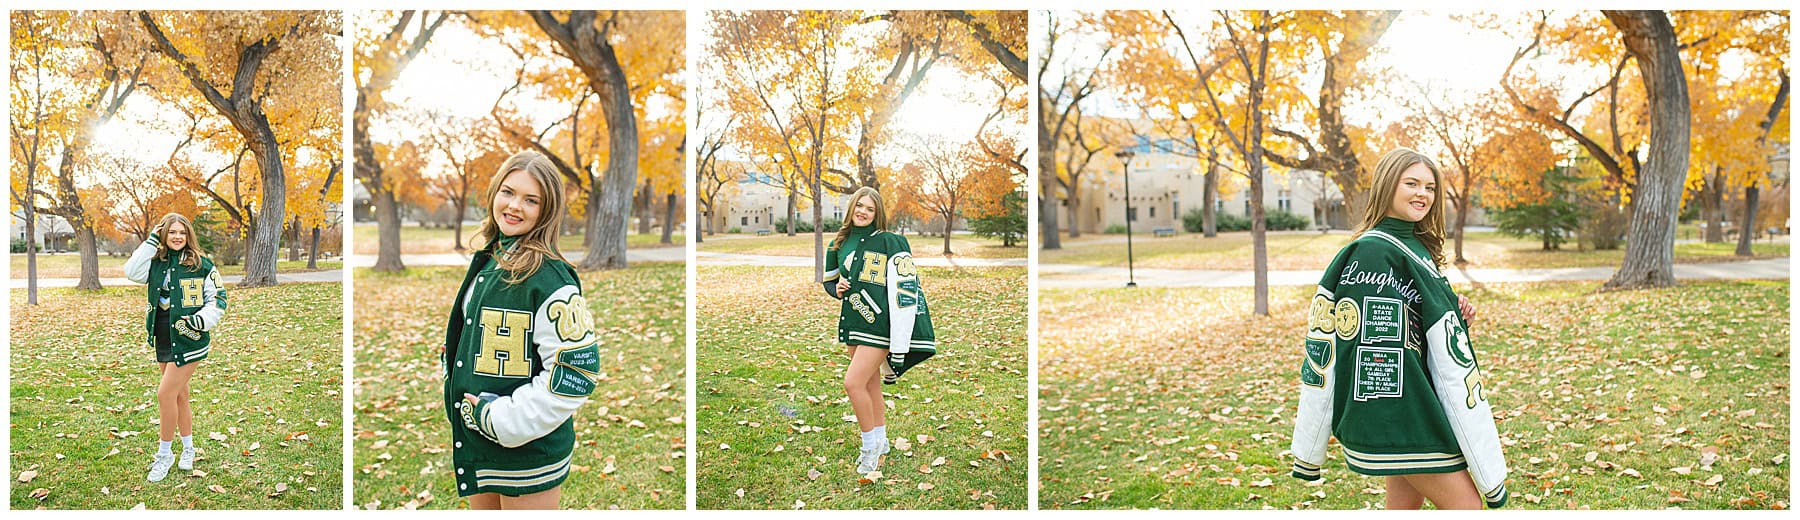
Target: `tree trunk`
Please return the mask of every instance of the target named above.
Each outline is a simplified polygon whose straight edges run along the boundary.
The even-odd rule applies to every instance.
[[[1739,235],[1735,256],[1749,257],[1753,256],[1752,241],[1759,227],[1756,220],[1759,201],[1759,188],[1753,183],[1745,188],[1745,207],[1743,220],[1739,225]]]
[[[639,150],[638,126],[632,106],[630,85],[607,35],[600,32],[593,11],[571,11],[568,23],[561,22],[550,11],[531,11],[531,15],[538,26],[560,46],[564,53],[586,76],[590,87],[598,96],[608,131],[608,161],[605,175],[600,188],[589,196],[599,200],[589,205],[588,225],[598,229],[579,267],[583,269],[622,268],[627,266],[626,251],[627,215],[632,189],[636,185]]]
[[[1690,138],[1689,97],[1674,30],[1666,14],[1661,11],[1604,11],[1605,16],[1621,31],[1626,48],[1635,55],[1649,97],[1650,135],[1648,159],[1640,173],[1633,197],[1632,214],[1622,266],[1604,289],[1627,289],[1671,286],[1677,283],[1673,274],[1673,243],[1683,184],[1688,166]]]
[[[378,257],[373,269],[378,272],[402,272],[405,268],[401,260],[400,241],[400,230],[401,224],[398,212],[398,204],[393,194],[389,190],[371,189],[371,195],[374,200],[378,231]]]
[[[1202,220],[1203,236],[1207,238],[1213,238],[1217,236],[1216,210],[1218,191],[1218,162],[1216,149],[1209,149],[1209,165],[1204,177]]]
[[[660,241],[661,244],[672,244],[672,233],[674,228],[673,224],[675,217],[675,211],[677,199],[677,195],[672,192],[666,196],[662,235]]]
[[[38,304],[37,293],[38,286],[37,267],[37,255],[38,247],[36,235],[36,213],[32,204],[24,204],[26,240],[28,299],[27,303],[34,306]],[[29,180],[36,180],[28,178],[27,185],[28,189],[32,184]]]
[[[466,214],[466,204],[467,196],[465,192],[465,196],[460,200],[456,202],[456,211],[454,221],[452,225],[453,231],[453,239],[455,244],[453,250],[460,252],[466,250],[462,237],[463,221]],[[556,236],[551,239],[555,240]]]
[[[1039,219],[1042,251],[1061,249],[1057,213],[1055,153],[1056,149],[1056,138],[1046,124],[1054,105],[1052,100],[1039,95],[1039,117],[1037,126],[1038,164],[1037,172],[1040,182]]]
[[[1724,243],[1723,222],[1723,203],[1724,181],[1722,177],[1722,168],[1715,168],[1715,172],[1705,179],[1705,192],[1702,198],[1702,213],[1706,216],[1707,228],[1704,234],[1704,243]]]
[[[791,237],[797,235],[797,205],[798,189],[790,189],[788,195],[786,209],[785,234]],[[814,193],[815,207],[818,206],[817,200],[818,193],[815,185]],[[815,230],[821,222],[815,219]],[[815,214],[822,215],[822,211],[815,211]]]
[[[91,226],[82,224],[74,226],[77,239],[81,265],[80,276],[77,288],[84,290],[98,291],[102,289],[98,275],[97,239]]]
[[[1454,261],[1455,265],[1464,265],[1468,263],[1464,254],[1464,236],[1466,224],[1466,219],[1468,212],[1469,198],[1466,194],[1457,201],[1457,216],[1454,229],[1455,233],[1455,252]],[[1468,185],[1466,178],[1464,186]]]
[[[289,230],[293,236],[289,239],[289,262],[297,262],[299,259],[300,236],[301,225],[299,215],[293,216],[293,223]]]
[[[639,213],[638,226],[639,224],[638,234],[643,235],[649,234],[652,226],[651,216],[654,214],[653,209],[653,182],[649,179],[645,179],[642,191],[641,211]]]
[[[951,233],[953,225],[953,220],[955,213],[953,208],[950,213],[942,215],[944,219],[943,249],[942,253],[946,256],[953,256],[953,252],[951,248]]]
[[[812,206],[813,211],[814,229],[813,233],[815,282],[823,282],[823,276],[824,242],[822,225],[822,204],[816,203],[822,195],[822,178],[816,172],[812,177],[811,194],[815,202]],[[794,227],[794,221],[790,219],[789,224],[790,232]],[[818,168],[818,162],[814,161],[814,167]]]
[[[319,254],[318,250],[321,236],[321,230],[319,226],[313,226],[311,229],[311,236],[308,261],[307,266],[307,270],[317,270],[317,261]]]
[[[1082,234],[1082,188],[1078,182],[1082,182],[1082,176],[1073,175],[1069,177],[1069,238],[1080,238]]]

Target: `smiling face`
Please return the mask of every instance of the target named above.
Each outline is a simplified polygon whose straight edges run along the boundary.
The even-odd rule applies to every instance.
[[[1393,199],[1388,209],[1387,216],[1410,222],[1417,222],[1425,218],[1431,209],[1437,194],[1437,184],[1431,169],[1425,163],[1415,163],[1403,170],[1395,188]]]
[[[876,217],[876,209],[874,200],[869,197],[866,196],[857,198],[852,209],[852,222],[854,226],[862,227],[871,225]]]
[[[175,220],[168,223],[167,227],[164,231],[165,237],[165,243],[170,251],[182,251],[188,244],[190,233],[188,226],[179,220]]]
[[[544,199],[541,188],[528,172],[522,169],[515,169],[506,174],[492,202],[491,213],[503,235],[508,236],[519,236],[531,230],[538,222]]]

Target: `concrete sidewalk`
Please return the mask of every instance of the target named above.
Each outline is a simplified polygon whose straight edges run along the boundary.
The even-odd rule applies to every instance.
[[[461,253],[439,253],[435,254],[401,254],[401,262],[407,266],[467,266],[470,261],[470,255]],[[685,247],[675,247],[627,249],[627,263],[644,262],[685,262]],[[348,257],[348,266],[353,267],[370,267],[375,264],[376,256],[359,254]],[[572,263],[578,263],[585,255],[585,251],[565,251],[564,256]]]
[[[1448,269],[1446,275],[1453,284],[1555,281],[1589,281],[1610,279],[1618,266],[1599,267],[1532,269]],[[1788,257],[1749,261],[1675,265],[1675,276],[1680,280],[1760,279],[1787,279],[1790,275]],[[1253,273],[1248,271],[1156,269],[1135,269],[1135,279],[1140,287],[1249,287],[1254,285]],[[1063,264],[1045,264],[1037,266],[1039,288],[1104,288],[1123,287],[1128,277],[1127,268]],[[1270,286],[1301,286],[1317,284],[1323,273],[1322,269],[1299,271],[1269,271],[1268,277]]]
[[[277,280],[282,283],[341,283],[343,279],[343,270],[337,269],[296,273],[277,273]],[[40,278],[37,285],[41,288],[56,288],[75,287],[79,282],[79,278]],[[123,278],[100,278],[101,285],[108,287],[142,285]],[[237,285],[242,279],[243,275],[225,275],[220,278],[228,287]],[[26,289],[29,281],[23,278],[12,278],[10,288],[15,289]]]
[[[813,257],[798,256],[758,255],[699,251],[695,254],[698,265],[718,265],[722,266],[739,265],[782,267],[813,267]],[[1025,267],[1029,259],[1023,258],[1007,258],[1003,259],[977,258],[915,257],[915,265],[930,267]]]

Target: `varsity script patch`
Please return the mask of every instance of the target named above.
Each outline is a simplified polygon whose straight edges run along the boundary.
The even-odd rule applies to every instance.
[[[1370,344],[1381,345],[1402,341],[1405,328],[1405,309],[1402,300],[1370,296],[1364,298],[1362,318],[1362,342]]]
[[[1325,380],[1325,374],[1329,369],[1334,348],[1333,342],[1326,340],[1308,339],[1305,343],[1306,352],[1301,373],[1301,380],[1303,384],[1318,387],[1323,387]]]
[[[1355,381],[1353,388],[1353,400],[1364,401],[1388,397],[1402,397],[1403,379],[1403,363],[1404,357],[1402,349],[1361,345],[1356,350]]]
[[[875,323],[875,314],[870,305],[865,300],[866,292],[859,292],[851,295],[849,301],[851,306],[867,323]]]

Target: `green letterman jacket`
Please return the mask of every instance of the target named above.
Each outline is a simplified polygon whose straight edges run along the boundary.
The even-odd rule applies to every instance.
[[[1508,497],[1504,482],[1507,472],[1480,367],[1463,323],[1457,297],[1415,234],[1416,224],[1389,217],[1345,247],[1326,270],[1312,300],[1300,374],[1301,390],[1291,449],[1294,456],[1293,476],[1307,480],[1319,479],[1328,439],[1334,435],[1343,447],[1349,468],[1363,475],[1446,473],[1466,469],[1489,507],[1503,507]]]
[[[531,277],[514,284],[492,256],[515,243],[507,237],[475,253],[449,317],[443,355],[445,374],[444,396],[453,442],[453,461],[458,494],[462,496],[488,492],[517,496],[555,488],[568,476],[574,444],[573,414],[594,389],[600,376],[600,361],[591,314],[574,270],[563,261],[548,257]],[[479,397],[475,405],[464,402],[464,393]]]
[[[855,346],[870,346],[889,350],[888,368],[894,375],[883,380],[890,384],[912,367],[935,355],[937,346],[926,299],[923,293],[908,241],[900,235],[863,226],[854,228],[841,245],[827,252],[823,285],[828,294],[841,300],[838,324],[839,342]],[[836,286],[840,277],[847,277],[851,283],[846,294],[837,294]]]
[[[227,307],[227,294],[218,272],[210,258],[202,257],[197,268],[181,265],[175,255],[162,259],[155,258],[160,247],[160,236],[154,233],[136,249],[125,263],[125,275],[131,282],[148,284],[148,304],[145,322],[149,345],[154,349],[157,310],[165,293],[169,299],[167,315],[170,320],[172,351],[177,367],[203,360],[210,352],[210,331],[218,325]]]

